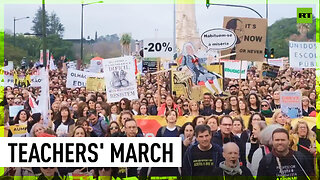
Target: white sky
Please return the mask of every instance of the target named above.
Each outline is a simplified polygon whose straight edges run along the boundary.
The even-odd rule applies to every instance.
[[[155,29],[158,29],[157,33],[157,37],[166,38],[173,38],[173,4],[165,5],[120,5],[94,4],[84,7],[84,37],[91,36],[89,37],[94,38],[95,31],[99,32],[97,36],[111,34],[131,33],[134,39],[142,40],[142,39],[155,37],[156,33]],[[208,10],[205,5],[196,4],[196,15],[198,28],[200,36],[206,30],[222,26],[224,16],[251,17],[258,18],[258,15],[248,9],[216,6],[211,6]],[[60,19],[65,28],[64,38],[69,39],[79,39],[80,35],[81,5],[58,5],[48,4],[45,9],[49,12],[55,11]],[[4,28],[13,31],[13,17],[18,18],[28,16],[31,18],[18,21],[16,21],[16,33],[22,33],[31,32],[32,21],[35,15],[36,11],[41,5],[29,5],[16,4],[8,5],[4,5]],[[271,5],[269,7],[269,25],[273,24],[274,22],[283,18],[287,18],[296,17],[296,7],[312,7],[314,16],[316,14],[316,10],[315,6],[307,5]],[[260,13],[265,18],[265,5],[247,5]]]

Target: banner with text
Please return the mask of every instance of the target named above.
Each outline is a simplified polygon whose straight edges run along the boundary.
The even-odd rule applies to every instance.
[[[248,62],[246,61],[242,61],[242,62],[238,60],[222,60],[220,61],[224,63],[224,77],[226,78],[239,79],[240,77],[240,69],[241,71],[241,79],[246,79],[247,77]],[[241,65],[241,69],[240,67]]]
[[[316,68],[316,42],[299,42],[289,41],[289,55],[290,67],[297,68]]]
[[[273,65],[281,67],[283,67],[283,58],[280,58],[276,59],[268,59],[268,63],[269,65]]]
[[[137,87],[137,83],[135,77],[135,58],[131,56],[124,56],[126,57],[121,57],[108,59],[104,59],[103,62],[103,67],[105,79],[106,90],[108,103],[116,102],[120,101],[124,97],[129,99],[130,100],[138,99]]]
[[[66,87],[69,88],[86,87],[87,77],[94,77],[103,78],[103,74],[87,72],[77,70],[73,69],[69,69],[68,71],[67,78],[67,82]]]

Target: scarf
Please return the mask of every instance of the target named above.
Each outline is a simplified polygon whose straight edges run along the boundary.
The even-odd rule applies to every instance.
[[[225,161],[224,161],[220,163],[219,166],[226,174],[233,176],[237,174],[241,174],[240,175],[242,174],[242,170],[240,169],[240,165],[241,164],[237,163],[237,166],[234,168],[227,167],[225,164]]]

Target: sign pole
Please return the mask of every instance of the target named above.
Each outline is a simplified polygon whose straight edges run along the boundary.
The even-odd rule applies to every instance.
[[[161,96],[160,89],[161,91],[160,84],[160,73],[157,74],[157,80],[158,92],[158,96],[157,103],[159,108],[161,105],[161,100],[160,102],[161,98]],[[157,58],[157,71],[160,71],[160,58]]]
[[[240,60],[240,65],[239,78],[239,87],[241,82],[241,78],[242,64],[242,60]]]

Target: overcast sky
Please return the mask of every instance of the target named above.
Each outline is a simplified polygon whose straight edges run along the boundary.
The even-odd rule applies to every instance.
[[[84,7],[84,37],[90,36],[92,39],[97,30],[98,36],[112,34],[131,33],[134,39],[141,40],[147,38],[152,38],[156,36],[160,38],[173,38],[173,4],[167,5],[119,5],[93,4]],[[224,16],[251,17],[258,18],[258,15],[248,9],[216,6],[211,6],[208,10],[204,4],[202,5],[196,5],[196,14],[198,30],[200,35],[206,30],[222,26]],[[55,11],[65,28],[64,39],[80,39],[80,33],[81,11],[81,5],[58,5],[48,4],[45,9],[49,12]],[[4,28],[13,32],[13,17],[17,18],[29,16],[31,18],[18,21],[16,21],[16,33],[22,33],[31,32],[32,22],[36,12],[40,5],[8,4],[4,6]],[[315,6],[307,5],[269,5],[269,25],[273,24],[274,22],[283,18],[289,18],[296,17],[296,7],[313,7],[313,14],[317,14]],[[248,5],[260,13],[265,18],[265,5]]]

